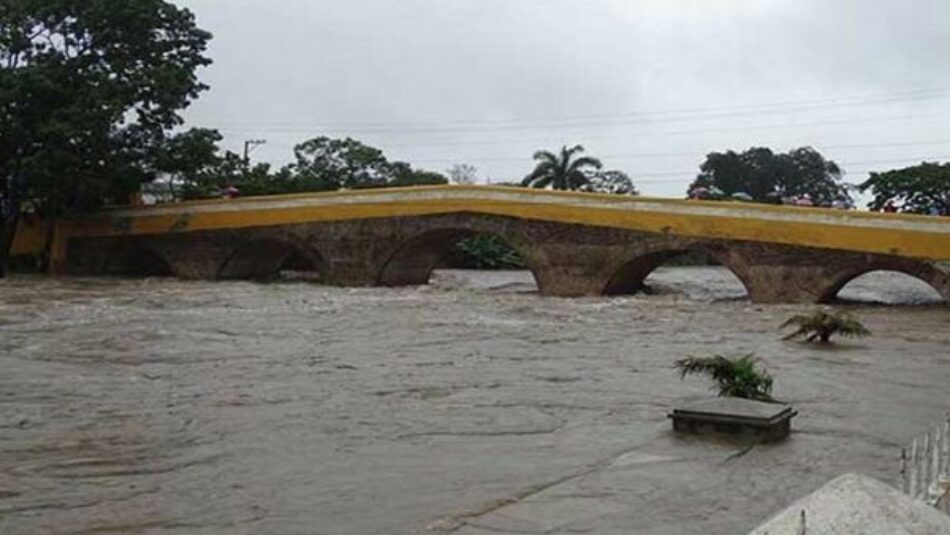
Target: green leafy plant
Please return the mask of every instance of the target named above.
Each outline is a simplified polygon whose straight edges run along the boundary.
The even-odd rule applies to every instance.
[[[754,147],[742,152],[729,151],[709,153],[700,167],[700,173],[686,191],[691,193],[700,188],[706,190],[705,198],[716,200],[736,200],[733,196],[738,193],[751,197],[752,202],[775,203],[783,197],[800,197],[807,194],[816,205],[831,205],[835,200],[850,201],[850,194],[842,179],[842,172],[839,166],[814,149],[806,146],[794,149],[786,153],[776,153],[766,147]]]
[[[919,165],[880,173],[874,172],[870,173],[870,178],[857,187],[862,193],[869,190],[875,196],[868,206],[873,210],[881,210],[890,202],[898,202],[901,212],[950,216],[950,163],[925,162]]]
[[[829,344],[832,336],[859,337],[870,335],[870,331],[848,313],[844,311],[831,312],[823,310],[818,310],[808,315],[795,315],[783,323],[780,328],[794,327],[797,329],[783,338],[787,340],[803,337],[808,342],[817,342],[823,344]]]
[[[193,12],[163,0],[126,1],[102,0],[3,0],[0,9],[0,197],[33,204],[49,225],[43,260],[48,260],[53,236],[52,226],[55,218],[93,210],[105,204],[127,202],[130,195],[155,178],[157,150],[169,132],[182,124],[181,113],[207,86],[198,81],[197,71],[212,62],[205,54],[211,34],[197,27]],[[0,223],[0,230],[16,228],[17,209]],[[12,240],[0,240],[2,261]]]
[[[591,172],[602,169],[602,164],[598,159],[589,157],[574,157],[585,150],[580,144],[570,148],[564,145],[558,154],[548,151],[539,151],[534,154],[534,158],[537,162],[535,169],[524,178],[521,185],[525,187],[546,188],[550,186],[556,190],[577,190],[587,185],[590,181]]]
[[[519,269],[524,268],[524,264],[517,252],[501,239],[493,235],[478,235],[457,243],[454,247],[461,268],[468,269]]]
[[[716,382],[719,397],[733,397],[770,402],[775,401],[771,396],[773,380],[767,371],[756,369],[757,360],[752,353],[741,357],[728,357],[720,355],[709,357],[690,357],[678,360],[674,367],[678,369],[682,379],[689,375],[699,374],[708,376]]]

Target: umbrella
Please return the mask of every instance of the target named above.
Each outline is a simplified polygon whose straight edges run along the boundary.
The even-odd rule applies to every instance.
[[[731,198],[738,200],[745,201],[752,201],[754,200],[752,196],[744,192],[737,192],[733,194],[732,193]]]
[[[704,187],[696,187],[689,191],[688,196],[691,198],[701,198],[709,195],[709,189]]]

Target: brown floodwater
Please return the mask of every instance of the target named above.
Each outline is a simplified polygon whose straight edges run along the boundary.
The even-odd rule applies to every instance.
[[[777,326],[788,316],[813,307],[751,304],[732,276],[718,268],[668,268],[655,273],[651,295],[613,298],[559,299],[537,296],[528,273],[439,271],[428,288],[331,288],[303,283],[194,282],[160,279],[55,279],[19,275],[0,282],[0,534],[208,533],[251,534],[565,533],[707,535],[744,533],[795,499],[843,472],[858,471],[896,484],[901,446],[946,416],[950,405],[950,311],[927,286],[893,274],[872,274],[849,285],[842,297],[899,304],[845,303],[875,334],[826,349],[781,340]],[[673,435],[666,414],[676,405],[713,396],[702,378],[679,379],[670,365],[683,356],[756,353],[775,378],[775,395],[799,409],[792,436],[778,445],[753,445]]]

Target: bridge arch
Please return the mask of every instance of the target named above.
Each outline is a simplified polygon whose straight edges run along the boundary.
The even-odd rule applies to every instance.
[[[428,284],[432,273],[446,256],[452,246],[464,240],[477,236],[495,236],[516,251],[527,269],[531,272],[536,284],[541,284],[537,262],[530,253],[529,249],[512,236],[490,229],[459,227],[454,226],[421,232],[399,243],[381,266],[376,284],[383,286],[407,286]]]
[[[945,302],[950,302],[950,273],[946,272],[927,262],[908,259],[895,258],[842,271],[830,279],[830,283],[826,286],[820,295],[820,302],[825,303],[832,301],[847,284],[864,275],[875,272],[896,272],[911,276],[927,284],[939,294]]]
[[[689,246],[685,247],[663,248],[639,252],[631,258],[626,259],[614,267],[610,273],[602,292],[605,295],[630,295],[642,291],[645,287],[644,281],[655,270],[672,259],[692,253],[706,255],[722,266],[729,270],[741,284],[747,295],[752,296],[753,289],[742,266],[734,262],[727,256],[701,246]]]
[[[323,281],[325,277],[326,263],[322,255],[308,247],[301,246],[289,240],[273,238],[256,238],[245,241],[234,248],[218,269],[217,277],[221,279],[263,279],[278,276],[282,270],[295,270],[313,272]]]
[[[138,277],[171,277],[176,275],[173,264],[162,254],[143,240],[136,240],[116,246],[108,257],[102,271],[107,275]]]

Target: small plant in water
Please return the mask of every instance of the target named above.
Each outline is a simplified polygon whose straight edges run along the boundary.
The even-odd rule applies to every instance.
[[[829,344],[832,336],[857,337],[871,335],[870,331],[848,313],[844,311],[831,312],[823,310],[818,310],[808,315],[795,315],[783,323],[780,328],[795,327],[797,329],[783,338],[787,340],[797,338],[803,338],[808,342],[817,342],[823,344]]]
[[[767,371],[755,369],[757,360],[752,353],[741,357],[729,357],[718,355],[703,358],[691,357],[678,360],[674,367],[679,370],[681,379],[689,375],[698,374],[707,375],[717,383],[719,397],[735,397],[761,401],[772,402],[771,392],[773,380]]]

